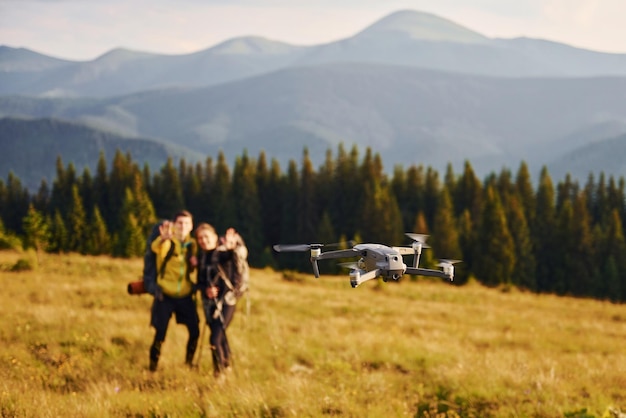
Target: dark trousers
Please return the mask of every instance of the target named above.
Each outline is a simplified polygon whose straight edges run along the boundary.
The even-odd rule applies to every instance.
[[[155,329],[155,335],[153,343],[150,349],[150,356],[151,368],[156,366],[160,356],[161,346],[165,339],[169,322],[174,313],[177,324],[183,324],[187,327],[189,335],[186,350],[186,363],[191,364],[196,350],[199,337],[199,320],[195,303],[191,295],[181,298],[174,298],[164,295],[160,298],[155,298],[152,310],[152,317],[151,324]]]
[[[224,303],[220,308],[213,300],[205,299],[203,301],[207,324],[210,330],[210,335],[209,340],[211,348],[214,369],[214,373],[217,375],[231,365],[231,352],[228,341],[226,331],[234,316],[236,305],[231,306]]]

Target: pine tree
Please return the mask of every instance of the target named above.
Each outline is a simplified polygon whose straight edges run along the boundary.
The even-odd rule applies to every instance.
[[[34,205],[30,204],[28,210],[27,214],[23,219],[23,228],[25,233],[24,248],[28,248],[30,247],[35,248],[37,255],[37,261],[39,264],[39,256],[40,252],[47,249],[50,244],[50,226],[47,224],[45,216],[35,209]]]
[[[360,176],[362,180],[365,184],[370,184],[381,183],[385,180],[382,163],[380,157],[379,153],[373,154],[371,149],[372,148],[368,147],[364,158],[360,168]]]
[[[424,211],[425,209],[425,180],[424,167],[421,165],[418,166],[412,165],[407,169],[406,176],[406,196],[404,200],[399,198],[398,203],[402,211],[406,214],[407,220],[413,221],[420,212],[424,218],[425,224],[425,230],[429,230]],[[406,224],[410,226],[414,225]]]
[[[458,218],[458,236],[459,246],[462,254],[460,258],[463,262],[462,268],[455,272],[454,282],[458,285],[466,283],[469,279],[470,272],[472,272],[474,264],[475,254],[477,250],[478,232],[477,232],[469,209],[465,209]]]
[[[50,192],[47,180],[43,179],[40,185],[36,195],[32,199],[32,203],[34,206],[34,208],[45,216],[48,212],[50,208]]]
[[[3,223],[6,215],[7,210],[9,207],[8,191],[3,179],[0,178],[0,222]]]
[[[71,252],[78,252],[85,253],[83,246],[86,238],[87,224],[86,215],[81,197],[78,189],[78,185],[74,184],[72,188],[72,195],[68,207],[68,211],[66,214],[66,223],[68,234],[68,250]]]
[[[552,284],[552,278],[557,268],[556,261],[553,255],[558,242],[556,240],[556,219],[555,194],[551,178],[546,167],[544,167],[541,172],[536,199],[535,220],[531,232],[533,239],[533,247],[535,250],[535,258],[537,262],[537,290],[540,292],[550,292],[554,290]]]
[[[455,195],[456,191],[457,177],[454,171],[452,163],[448,162],[446,166],[446,170],[445,172],[443,185],[448,191],[451,199]],[[451,209],[453,205],[451,202]]]
[[[265,202],[262,209],[265,214],[263,217],[263,225],[265,232],[265,239],[266,245],[271,246],[281,242],[281,228],[283,209],[283,192],[282,184],[284,183],[283,176],[279,163],[276,159],[272,159],[267,187],[264,198]]]
[[[569,261],[566,267],[570,293],[576,296],[592,296],[594,292],[593,273],[593,266],[595,258],[595,246],[591,223],[591,217],[588,211],[585,193],[579,192],[575,198],[573,205],[573,214],[569,228],[571,237],[572,247],[568,253]]]
[[[439,198],[440,189],[440,184],[437,172],[430,167],[427,170],[424,189],[423,211],[429,226],[433,225],[434,221],[434,217],[437,209],[437,202]]]
[[[130,186],[131,194],[133,197],[132,207],[129,209],[136,219],[138,225],[144,236],[148,236],[154,225],[157,221],[156,212],[153,204],[143,183],[143,178],[141,174],[137,169],[133,174],[133,181]]]
[[[69,237],[68,230],[63,219],[59,210],[55,210],[53,218],[46,222],[51,226],[51,237],[50,250],[53,252],[64,253],[69,251]]]
[[[519,197],[516,195],[510,198],[508,209],[508,223],[515,249],[515,264],[512,276],[512,283],[517,286],[532,291],[536,291],[536,262],[532,245],[532,240],[530,230],[526,219],[524,206],[520,202]]]
[[[531,177],[526,163],[522,162],[518,170],[516,177],[515,186],[522,206],[524,211],[524,215],[531,230],[533,229],[536,205],[535,200],[535,194],[533,189]]]
[[[478,279],[486,285],[493,286],[512,283],[512,275],[516,260],[513,240],[508,227],[505,215],[498,196],[493,187],[489,186],[486,191],[485,206],[478,234],[478,249],[475,261],[474,270]]]
[[[201,188],[200,195],[198,198],[198,213],[193,213],[195,219],[201,222],[203,221],[213,223],[216,216],[214,210],[214,205],[212,193],[214,186],[214,182],[215,168],[213,164],[213,160],[211,157],[207,157],[204,164],[201,179]]]
[[[506,168],[503,168],[498,176],[496,180],[496,189],[502,204],[505,208],[507,206],[510,199],[515,195],[517,195],[517,190],[515,185],[512,179],[512,174],[510,170]]]
[[[120,217],[121,227],[115,235],[114,244],[113,255],[117,257],[129,258],[130,257],[138,257],[144,254],[145,246],[145,235],[140,226],[137,218],[133,212],[136,203],[130,188],[126,188],[125,197],[120,210]]]
[[[454,215],[458,217],[463,211],[468,210],[473,224],[478,224],[482,215],[483,195],[483,188],[472,167],[469,161],[465,161],[463,173],[456,183],[453,195]]]
[[[168,158],[167,162],[161,169],[159,173],[155,178],[155,196],[151,199],[154,204],[156,214],[158,218],[170,219],[176,212],[185,208],[183,192],[178,172],[174,166],[172,158]],[[130,183],[126,183],[127,188]]]
[[[287,174],[283,181],[281,188],[282,209],[281,224],[281,230],[280,243],[297,243],[297,237],[294,235],[297,230],[297,215],[299,196],[299,186],[300,182],[298,170],[296,162],[290,159],[288,167]],[[289,269],[302,269],[310,268],[307,260],[303,260],[303,257],[295,257],[287,255],[279,257],[280,265]]]
[[[303,154],[298,200],[297,219],[297,227],[296,234],[298,242],[313,242],[317,233],[317,229],[320,218],[319,210],[317,206],[316,192],[315,173],[306,147]]]
[[[421,234],[429,234],[430,229],[429,228],[423,211],[418,211],[416,215],[413,223],[413,227],[408,231]]]
[[[368,204],[363,207],[360,232],[363,239],[369,242],[377,242],[397,245],[403,241],[403,227],[400,212],[397,203],[388,186],[377,184],[368,184],[365,188],[365,198]]]
[[[99,209],[107,226],[112,226],[113,224],[114,213],[120,207],[114,208],[109,205],[109,181],[107,169],[107,163],[104,152],[101,149],[98,160],[95,177],[93,181],[93,195],[94,203]]]
[[[112,250],[112,244],[110,236],[106,228],[106,225],[98,207],[94,206],[91,213],[87,236],[85,244],[85,253],[91,255],[97,255],[110,254]]]
[[[604,227],[608,223],[610,215],[610,208],[607,189],[605,176],[604,173],[600,173],[600,176],[594,192],[594,210],[593,214],[595,223],[598,223]]]
[[[214,220],[212,223],[218,231],[225,231],[226,229],[235,225],[236,221],[234,210],[232,183],[230,168],[226,160],[224,153],[220,151],[216,164],[215,169],[212,197],[212,205],[214,209]]]
[[[358,151],[356,147],[353,147],[350,154],[346,154],[343,144],[339,144],[336,166],[335,175],[333,182],[334,189],[332,195],[334,199],[333,207],[334,211],[333,225],[335,225],[337,232],[346,236],[354,236],[358,229],[358,224],[364,200],[363,192],[364,188],[358,165]]]
[[[444,187],[441,191],[434,220],[433,231],[434,233],[430,241],[434,255],[439,258],[454,259],[461,259],[462,255],[459,243],[459,239],[456,220],[454,217],[452,204],[448,188]]]
[[[5,228],[19,235],[24,235],[22,220],[27,214],[30,203],[30,200],[27,188],[22,186],[21,181],[11,170],[8,176],[6,189],[3,193],[5,202],[0,209],[3,222]]]
[[[119,215],[119,211],[124,201],[125,197],[126,189],[131,186],[133,179],[132,180],[133,169],[131,161],[118,149],[115,154],[113,159],[111,172],[109,177],[107,194],[108,196],[108,207],[103,214],[107,223],[107,226],[110,231],[118,231],[121,227],[123,222]],[[176,186],[179,186],[177,177],[176,179]],[[165,184],[169,187],[169,184],[166,180]]]
[[[260,213],[262,221],[260,226],[262,231],[262,237],[261,248],[265,249],[270,248],[272,244],[276,244],[268,240],[270,231],[269,230],[268,223],[273,214],[270,211],[271,201],[277,197],[270,194],[270,173],[265,152],[261,151],[258,158],[255,173],[255,177]]]
[[[96,199],[94,185],[94,180],[88,167],[85,167],[82,176],[78,182],[79,194],[85,208],[90,208],[96,204]]]
[[[573,181],[570,174],[568,173],[564,181],[558,183],[557,187],[556,208],[557,214],[567,200],[572,203],[576,196],[579,188],[576,182]]]
[[[553,291],[560,295],[565,295],[569,290],[569,280],[572,274],[574,250],[576,246],[572,236],[573,212],[573,208],[570,199],[564,199],[557,214],[556,231],[556,242],[559,244],[553,248],[551,255],[555,261],[554,263],[556,267],[551,278],[551,286]]]
[[[327,244],[336,242],[337,238],[334,228],[333,228],[330,216],[328,212],[324,211],[317,229],[316,237],[314,241],[318,243],[323,243]],[[335,274],[339,273],[339,267],[337,263],[327,263],[328,265],[324,267],[324,268],[328,274]],[[340,241],[345,243],[345,238],[344,241]]]
[[[185,208],[195,216],[202,212],[201,200],[202,190],[201,178],[198,174],[193,165],[186,164],[185,160],[182,158],[179,162],[179,176],[181,183],[184,204],[180,208]]]
[[[622,293],[626,284],[624,277],[626,277],[626,261],[623,256],[626,252],[626,243],[623,232],[623,228],[619,214],[617,209],[613,209],[608,217],[604,231],[604,238],[601,244],[602,256],[601,265],[605,266],[601,289],[602,291],[601,296],[615,302],[623,300]]]
[[[60,156],[58,156],[56,160],[56,176],[53,183],[50,201],[50,213],[55,213],[58,209],[61,213],[65,213],[66,209],[65,205],[70,201],[71,195],[71,187],[73,184],[71,180],[71,175],[66,172],[65,167]]]
[[[411,230],[415,217],[415,213],[410,213],[407,203],[408,202],[406,176],[404,169],[401,165],[396,165],[394,168],[394,172],[391,181],[391,189],[398,203],[401,213],[404,230],[409,231]]]
[[[249,261],[252,266],[260,266],[260,257],[263,251],[262,240],[261,234],[262,230],[261,210],[257,188],[255,162],[249,159],[245,151],[242,157],[236,159],[233,177],[233,200],[236,216],[234,226],[242,236],[246,242],[249,252]]]
[[[316,206],[320,212],[327,212],[334,230],[333,219],[337,219],[336,214],[337,210],[335,206],[336,202],[333,193],[335,185],[332,183],[335,175],[335,163],[331,149],[327,149],[324,162],[320,167],[316,176]],[[337,241],[337,236],[330,238],[334,241]]]

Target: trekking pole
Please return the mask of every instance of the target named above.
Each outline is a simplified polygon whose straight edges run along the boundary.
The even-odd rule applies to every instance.
[[[196,366],[199,371],[200,369],[200,361],[201,363],[203,345],[205,337],[205,333],[206,329],[208,326],[205,318],[204,324],[203,324],[200,336],[200,341],[198,349],[198,353],[196,362]]]

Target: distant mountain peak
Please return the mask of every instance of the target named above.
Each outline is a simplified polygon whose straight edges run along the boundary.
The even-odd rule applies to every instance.
[[[429,13],[421,12],[410,10],[402,10],[393,13],[381,19],[368,27],[355,37],[364,38],[385,36],[406,37],[414,40],[433,41],[441,41],[467,43],[480,43],[488,41],[490,39],[479,33],[466,28],[451,21]]]
[[[221,43],[210,49],[213,53],[222,54],[242,55],[257,54],[279,54],[289,52],[301,48],[282,42],[272,40],[258,36],[244,36],[230,39]]]
[[[38,71],[55,68],[68,64],[70,61],[47,56],[25,48],[15,48],[3,45],[0,45],[0,71],[6,72],[19,71]]]
[[[144,58],[153,56],[158,55],[150,53],[141,51],[136,51],[124,48],[115,48],[103,54],[95,59],[95,61],[104,62],[102,61],[111,62],[121,62],[134,60],[140,58]]]

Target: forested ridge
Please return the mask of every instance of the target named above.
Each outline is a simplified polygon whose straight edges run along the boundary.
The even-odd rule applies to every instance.
[[[52,186],[43,181],[36,194],[31,194],[15,175],[9,172],[6,182],[0,179],[0,247],[23,246],[45,251],[133,257],[143,255],[147,233],[158,219],[169,218],[182,207],[193,213],[195,223],[208,221],[221,232],[232,225],[242,234],[249,248],[251,266],[309,270],[308,254],[273,254],[271,246],[277,243],[377,242],[389,245],[408,244],[405,232],[430,234],[429,249],[421,264],[432,265],[437,258],[461,259],[454,282],[460,286],[471,277],[488,286],[514,286],[534,292],[597,298],[620,302],[626,301],[626,243],[623,235],[626,206],[624,179],[590,175],[583,186],[568,176],[555,185],[546,167],[534,182],[524,161],[514,174],[508,168],[479,180],[468,160],[462,173],[455,173],[450,165],[443,175],[425,166],[394,167],[391,176],[385,173],[381,158],[368,148],[362,157],[356,146],[349,150],[340,144],[335,154],[328,149],[325,162],[315,169],[305,148],[300,164],[291,159],[285,171],[275,159],[269,161],[263,151],[254,159],[245,152],[230,167],[223,153],[196,164],[170,160],[155,173],[146,165],[141,168],[130,155],[116,151],[109,169],[105,155],[101,151],[95,176],[87,169],[78,174],[72,163],[65,165],[59,156]],[[332,261],[320,266],[323,274],[339,272]]]

